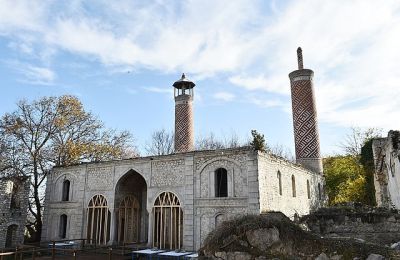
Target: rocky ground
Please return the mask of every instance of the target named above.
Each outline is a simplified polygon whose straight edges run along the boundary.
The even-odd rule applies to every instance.
[[[314,259],[323,260],[333,259],[337,260],[342,259],[366,259],[370,260],[379,259],[400,259],[400,251],[390,247],[366,242],[350,238],[325,238],[304,230],[280,212],[272,212],[256,216],[254,215],[243,216],[223,223],[207,236],[203,246],[200,250],[200,256],[205,259],[253,260],[274,259]]]

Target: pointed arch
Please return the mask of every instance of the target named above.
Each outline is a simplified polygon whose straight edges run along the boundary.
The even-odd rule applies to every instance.
[[[130,169],[120,177],[114,189],[115,193],[114,198],[115,215],[114,231],[113,236],[117,244],[129,243],[144,242],[148,241],[148,237],[149,215],[147,209],[147,182],[143,175],[132,169]]]
[[[174,193],[170,192],[162,192],[156,199],[153,206],[153,246],[163,249],[181,249],[183,242],[183,212],[181,206],[180,200]]]
[[[106,198],[102,195],[94,195],[89,202],[87,210],[87,238],[91,244],[101,244],[105,245],[109,241],[110,237],[110,224],[111,214],[109,210],[108,205]]]

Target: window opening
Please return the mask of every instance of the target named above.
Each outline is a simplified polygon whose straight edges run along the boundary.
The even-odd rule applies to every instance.
[[[228,195],[228,187],[227,174],[227,170],[223,168],[220,168],[215,171],[215,197],[227,197]]]

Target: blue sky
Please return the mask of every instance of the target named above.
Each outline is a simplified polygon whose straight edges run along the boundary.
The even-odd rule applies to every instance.
[[[400,107],[399,69],[400,53],[400,1],[381,1],[323,1],[319,0],[283,1],[214,0],[210,1],[77,1],[41,1],[0,0],[0,114],[13,111],[18,100],[69,94],[78,96],[86,108],[103,120],[107,127],[130,130],[136,138],[137,145],[142,149],[154,130],[164,128],[172,130],[174,126],[174,104],[171,84],[184,72],[195,82],[195,133],[197,137],[213,132],[218,136],[230,136],[233,131],[244,140],[249,137],[251,128],[263,133],[271,145],[282,144],[294,151],[288,73],[296,69],[296,47],[303,47],[304,66],[315,71],[315,86],[322,154],[327,155],[340,152],[339,144],[351,126],[368,127],[379,127],[384,130],[399,129]]]

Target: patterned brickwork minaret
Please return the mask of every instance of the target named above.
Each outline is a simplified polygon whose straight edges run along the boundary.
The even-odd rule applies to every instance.
[[[289,76],[291,84],[291,91],[294,131],[296,158],[296,162],[301,164],[306,168],[320,174],[323,172],[322,161],[320,154],[320,147],[315,99],[313,88],[313,77],[314,73],[312,70],[303,68],[303,61],[302,50],[299,46],[297,50],[298,65],[298,69],[290,73]]]
[[[194,136],[193,113],[193,88],[195,85],[192,81],[188,80],[183,73],[181,78],[173,84],[174,88],[175,106],[175,152],[186,152],[190,151],[194,149]]]

